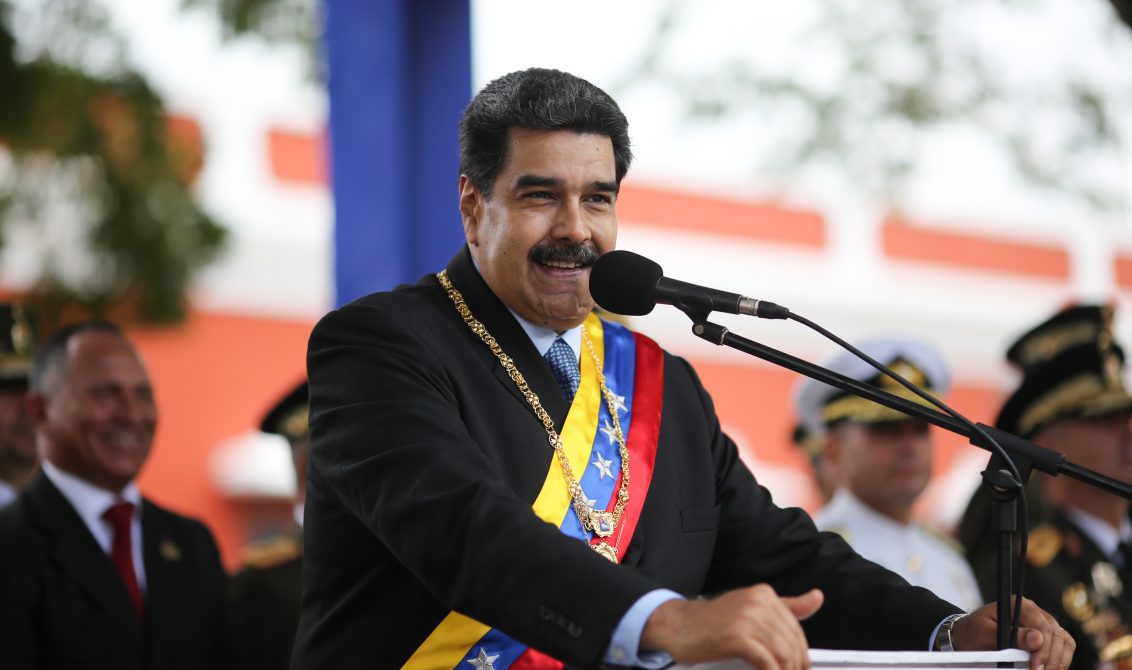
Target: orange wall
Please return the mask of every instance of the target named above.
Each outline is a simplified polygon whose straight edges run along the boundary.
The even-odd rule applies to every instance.
[[[764,242],[771,242],[818,248],[826,244],[825,221],[819,213],[780,206],[773,203],[756,203],[670,191],[639,184],[633,178],[627,178],[618,196],[617,213],[619,220],[643,223],[658,229],[682,231],[693,229],[699,233],[711,233]]]
[[[899,219],[889,218],[883,229],[882,243],[885,253],[892,258],[1027,276],[1067,281],[1071,275],[1069,252],[1061,246],[1031,243],[977,236],[950,231],[932,230],[917,227]]]

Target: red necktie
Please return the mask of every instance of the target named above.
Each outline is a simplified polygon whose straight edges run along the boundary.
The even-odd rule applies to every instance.
[[[103,516],[113,527],[114,535],[111,550],[111,558],[125,583],[127,589],[140,617],[144,618],[145,612],[145,604],[141,594],[133,564],[133,558],[131,534],[131,525],[134,505],[128,502],[120,502],[108,508]]]

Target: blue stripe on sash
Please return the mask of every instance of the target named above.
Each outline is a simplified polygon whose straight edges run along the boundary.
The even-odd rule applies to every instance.
[[[581,485],[585,495],[596,501],[593,508],[602,510],[607,509],[611,499],[615,494],[621,467],[621,458],[607,404],[602,397],[599,413],[598,426],[591,455],[581,479]],[[606,386],[615,397],[615,401],[624,405],[624,409],[617,408],[623,435],[629,435],[635,364],[635,339],[629,330],[618,324],[602,321],[604,345],[603,373],[606,379]],[[572,505],[559,528],[563,533],[572,537],[588,541],[592,535],[583,530]],[[608,465],[610,475],[602,477],[597,462],[599,458]],[[589,351],[582,351],[580,355],[589,356]]]

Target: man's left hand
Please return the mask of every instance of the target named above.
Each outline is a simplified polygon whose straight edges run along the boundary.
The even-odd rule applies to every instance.
[[[1077,643],[1059,626],[1055,619],[1028,599],[1023,598],[1017,646],[1031,653],[1030,670],[1067,670]],[[984,606],[957,621],[951,631],[955,651],[995,650],[997,646],[997,605],[992,603]]]

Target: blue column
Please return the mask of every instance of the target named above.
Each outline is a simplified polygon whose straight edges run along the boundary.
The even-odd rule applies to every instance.
[[[457,199],[459,117],[471,96],[470,0],[325,0],[325,48],[330,106],[330,166],[335,208],[335,303],[341,305],[373,291],[386,290],[442,268],[463,241]]]

